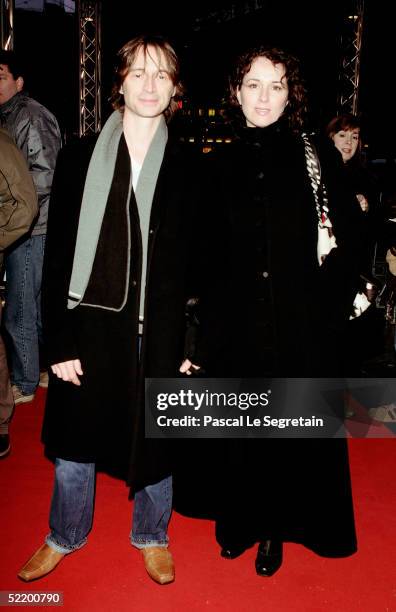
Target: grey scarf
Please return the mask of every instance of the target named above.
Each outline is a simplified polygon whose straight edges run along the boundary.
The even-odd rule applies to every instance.
[[[81,303],[90,278],[100,235],[104,215],[114,174],[118,148],[123,129],[122,114],[118,111],[114,111],[104,126],[96,143],[87,172],[82,202],[69,291],[68,308],[72,309]],[[136,190],[136,195],[139,210],[150,210],[159,172],[163,157],[167,139],[167,129],[164,118],[162,118],[145,158]],[[125,289],[125,299],[120,308],[111,308],[98,304],[86,304],[92,306],[114,310],[119,310],[125,305],[128,289],[128,277]],[[132,189],[132,177],[130,178],[127,201],[129,202]],[[147,255],[143,253],[143,260]],[[128,263],[128,272],[131,267]],[[130,257],[130,247],[128,257]]]

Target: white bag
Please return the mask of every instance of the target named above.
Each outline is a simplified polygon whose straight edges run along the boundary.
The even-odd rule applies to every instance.
[[[320,266],[332,249],[337,247],[336,239],[332,229],[332,225],[328,215],[329,210],[327,194],[325,186],[321,178],[321,170],[319,158],[313,144],[304,132],[302,136],[304,143],[307,166],[307,170],[309,175],[313,191],[318,217],[318,234],[317,251],[318,261]]]

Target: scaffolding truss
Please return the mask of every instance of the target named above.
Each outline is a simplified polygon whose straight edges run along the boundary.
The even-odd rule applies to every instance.
[[[1,49],[6,50],[12,50],[14,47],[14,0],[0,0],[1,4],[0,15],[0,21]]]
[[[96,133],[101,129],[101,17],[99,0],[78,0],[79,50],[79,132],[80,136]]]
[[[338,109],[339,113],[349,112],[355,114],[358,112],[359,99],[359,88],[360,66],[363,29],[364,7],[364,0],[350,0],[344,15],[341,34],[341,63],[339,76]]]

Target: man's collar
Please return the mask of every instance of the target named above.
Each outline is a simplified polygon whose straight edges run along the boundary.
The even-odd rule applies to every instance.
[[[23,91],[19,91],[21,92],[18,92],[11,98],[6,102],[4,104],[0,105],[0,114],[8,114],[13,111],[15,107],[19,104],[21,97],[25,96],[27,94]]]

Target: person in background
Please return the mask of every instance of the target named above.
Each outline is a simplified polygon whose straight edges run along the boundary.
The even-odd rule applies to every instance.
[[[7,335],[12,387],[15,405],[32,401],[40,381],[40,365],[39,346],[42,340],[41,307],[41,286],[43,261],[50,193],[57,155],[61,145],[61,137],[57,121],[51,112],[35,100],[29,97],[24,90],[24,75],[21,61],[13,51],[0,50],[0,126],[8,131],[25,158],[38,194],[39,214],[27,235],[18,241],[6,254],[5,265],[7,281],[4,326]],[[43,386],[46,386],[47,372],[43,376]]]
[[[374,244],[378,239],[383,219],[380,218],[378,185],[375,178],[365,165],[362,158],[362,121],[358,116],[347,113],[335,117],[329,122],[326,128],[326,133],[340,153],[344,164],[345,176],[347,183],[355,195],[363,212],[367,213],[367,220],[370,230],[364,251],[364,255],[361,266],[361,272],[365,280],[375,287],[368,287],[368,291],[375,289],[376,279],[372,278],[371,271]]]
[[[333,118],[328,124],[326,128],[326,134],[333,142],[336,148],[341,154],[350,183],[355,192],[358,201],[363,211],[367,212],[371,209],[377,206],[378,195],[375,188],[375,181],[363,164],[361,153],[362,146],[361,127],[361,121],[359,117],[351,114],[343,114]]]
[[[346,374],[351,377],[360,375],[364,362],[373,357],[379,349],[380,340],[382,336],[381,319],[375,308],[374,301],[381,283],[372,275],[372,267],[375,243],[379,240],[382,226],[381,212],[379,205],[379,194],[375,178],[364,164],[362,157],[362,122],[359,116],[347,113],[334,117],[328,124],[326,128],[326,134],[341,154],[345,172],[345,178],[366,217],[366,223],[368,228],[366,242],[361,246],[360,280],[356,288],[356,296],[351,313],[351,324],[347,327],[345,353],[345,364]],[[345,416],[352,417],[354,412],[348,407]]]
[[[395,323],[395,319],[394,312],[396,305],[396,246],[391,246],[387,251],[386,256],[386,260],[388,264],[389,272],[390,277],[389,282],[391,288],[389,294],[389,304],[387,308],[386,316],[390,322]],[[395,327],[394,342],[394,348],[396,352],[396,329]]]
[[[2,276],[3,258],[5,250],[28,231],[37,214],[38,209],[36,191],[25,160],[13,141],[5,131],[0,128],[0,279]],[[10,383],[5,346],[0,332],[0,458],[4,457],[10,452],[10,441],[9,428],[14,406],[14,401]],[[1,324],[2,302],[0,298],[0,322]]]
[[[387,342],[392,356],[388,358],[387,367],[394,367],[395,354],[396,350],[396,328],[395,324],[396,300],[396,246],[390,246],[386,252],[386,261],[388,265],[388,273],[386,281],[386,285],[385,318],[391,334],[391,341]],[[396,423],[396,401],[370,408],[368,412],[371,418],[376,421],[386,423]],[[393,228],[393,236],[392,243],[395,244],[395,228]]]

